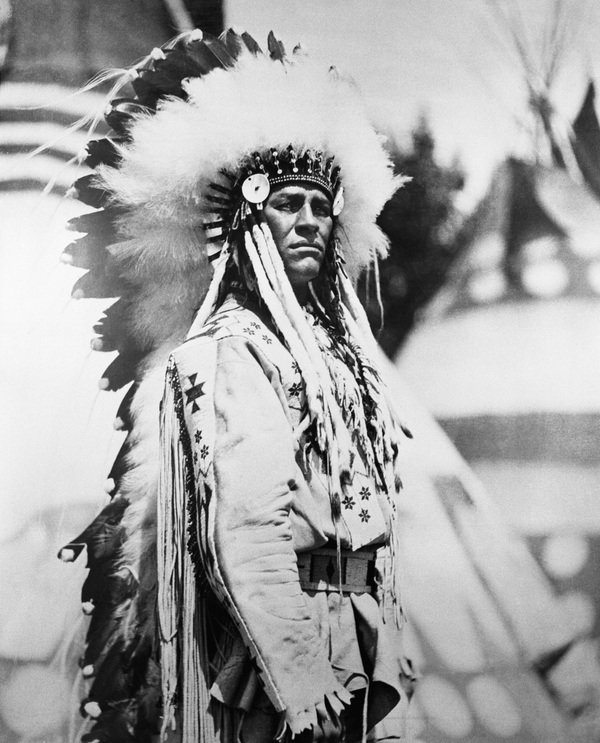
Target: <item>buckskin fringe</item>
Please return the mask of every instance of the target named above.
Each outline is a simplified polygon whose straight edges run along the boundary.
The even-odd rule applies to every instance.
[[[181,391],[175,368],[169,364],[161,410],[161,464],[158,499],[158,604],[163,700],[163,720],[160,740],[165,741],[168,729],[175,730],[179,718],[182,723],[182,743],[218,743],[210,707],[211,700],[207,678],[209,663],[206,641],[207,624],[205,603],[198,589],[193,560],[187,548],[189,517],[186,500],[195,496],[188,486],[190,469],[182,439],[178,410],[182,405]]]

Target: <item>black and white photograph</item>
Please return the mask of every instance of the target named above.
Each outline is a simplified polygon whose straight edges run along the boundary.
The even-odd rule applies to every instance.
[[[0,743],[600,743],[600,103],[600,6],[596,0],[103,0],[0,0]]]

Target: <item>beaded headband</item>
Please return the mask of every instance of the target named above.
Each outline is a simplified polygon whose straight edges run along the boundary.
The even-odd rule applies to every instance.
[[[288,181],[309,181],[323,188],[333,201],[339,179],[340,168],[334,165],[334,156],[326,158],[323,151],[308,149],[299,156],[293,146],[289,145],[286,149],[280,152],[276,149],[272,149],[267,153],[262,154],[255,152],[241,167],[238,182],[254,174],[264,174],[272,185]]]

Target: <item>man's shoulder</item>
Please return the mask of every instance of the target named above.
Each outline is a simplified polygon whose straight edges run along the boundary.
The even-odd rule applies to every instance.
[[[205,344],[225,338],[239,336],[250,337],[260,331],[268,331],[268,325],[261,312],[259,307],[253,304],[241,302],[236,296],[229,296],[206,321],[196,334],[187,339],[184,344]]]
[[[281,344],[271,322],[267,318],[266,314],[257,304],[242,300],[235,295],[230,295],[207,320],[197,333],[191,336],[173,352],[175,360],[203,351],[209,351],[209,347],[214,347],[232,344],[239,345],[247,345],[267,351],[275,348]]]
[[[298,396],[302,381],[299,368],[290,351],[282,341],[264,308],[256,304],[240,301],[235,296],[226,300],[208,319],[199,331],[183,343],[172,352],[171,358],[182,381],[191,391],[201,382],[207,385],[204,389],[205,394],[219,374],[226,376],[231,364],[248,364],[263,371],[273,384],[279,384],[293,396]]]

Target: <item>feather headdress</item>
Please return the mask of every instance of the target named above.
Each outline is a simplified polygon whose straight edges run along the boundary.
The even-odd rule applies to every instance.
[[[264,55],[243,51],[232,69],[217,69],[207,76],[183,81],[184,99],[164,100],[155,114],[138,116],[131,129],[132,144],[120,149],[121,161],[118,169],[102,168],[102,181],[119,204],[128,208],[127,230],[131,237],[140,241],[140,255],[153,254],[159,262],[185,261],[189,253],[186,230],[199,228],[213,214],[213,205],[208,199],[212,184],[228,185],[221,171],[237,174],[243,161],[255,152],[283,151],[291,145],[299,155],[309,149],[334,155],[344,190],[345,208],[338,218],[336,228],[346,262],[353,276],[386,251],[387,241],[374,221],[398,185],[378,135],[368,121],[354,85],[332,70],[322,70],[303,55],[296,54],[292,60],[275,64]],[[180,231],[184,248],[179,254],[173,252],[173,241],[179,242]],[[175,231],[174,238],[164,242],[164,228]],[[203,232],[197,230],[196,239],[200,250]],[[158,237],[148,240],[157,228],[162,230]]]
[[[374,220],[399,184],[379,137],[369,123],[354,85],[335,71],[314,65],[298,48],[290,58],[273,35],[269,35],[267,56],[250,36],[229,31],[219,39],[188,33],[153,54],[120,78],[111,93],[130,91],[129,97],[113,98],[105,116],[113,135],[90,143],[86,163],[97,171],[74,184],[78,198],[98,210],[72,221],[73,228],[85,234],[65,250],[65,261],[89,270],[74,286],[74,297],[118,297],[96,326],[95,350],[120,351],[100,381],[103,388],[117,390],[132,382],[116,417],[128,435],[109,476],[113,500],[80,537],[61,551],[62,559],[73,559],[86,545],[90,572],[84,588],[84,610],[92,616],[83,666],[92,686],[82,708],[93,719],[92,732],[82,740],[148,741],[160,713],[154,609],[156,592],[156,497],[159,473],[158,409],[168,355],[184,339],[195,317],[200,326],[211,311],[232,249],[226,229],[251,214],[243,187],[246,176],[283,171],[320,182],[338,201],[334,223],[335,263],[340,279],[338,302],[344,325],[368,344],[373,340],[342,263],[352,278],[386,251],[387,242]],[[317,348],[293,307],[287,315],[273,286],[265,303],[302,371],[313,418],[321,425],[320,451],[337,451],[334,490],[343,478],[344,444],[331,400],[333,392]],[[274,251],[268,232],[255,226],[246,236],[251,251],[254,239],[261,241],[256,256]],[[393,443],[380,420],[372,450],[388,460]],[[268,289],[272,276],[280,290],[277,265],[269,263],[259,278]],[[283,286],[283,304],[294,305],[293,294]],[[386,415],[375,402],[373,415]],[[342,188],[345,204],[340,213]]]

